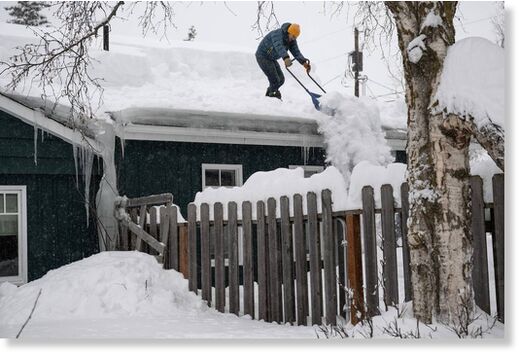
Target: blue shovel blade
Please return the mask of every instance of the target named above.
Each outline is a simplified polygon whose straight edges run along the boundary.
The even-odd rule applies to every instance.
[[[308,91],[309,95],[310,95],[315,108],[316,108],[316,110],[320,111],[320,103],[318,99],[319,97],[320,99],[321,95]]]

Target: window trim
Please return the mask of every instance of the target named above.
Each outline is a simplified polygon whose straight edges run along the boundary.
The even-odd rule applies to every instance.
[[[18,275],[14,276],[0,277],[0,283],[7,281],[8,282],[18,285],[26,283],[28,279],[27,254],[27,186],[4,185],[0,185],[0,191],[2,194],[15,193],[19,196],[18,205],[20,219],[18,223],[20,233],[19,236],[18,250],[19,256]]]
[[[243,184],[243,166],[240,164],[218,164],[206,163],[202,163],[202,191],[206,188],[205,173],[206,170],[216,169],[221,170],[234,170],[236,173],[236,181],[237,185],[235,186],[242,186]]]

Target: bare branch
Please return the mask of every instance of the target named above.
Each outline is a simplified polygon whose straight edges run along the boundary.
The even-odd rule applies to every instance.
[[[95,59],[91,56],[90,51],[101,28],[111,23],[123,9],[124,1],[110,2],[92,1],[94,2],[59,2],[52,5],[55,9],[54,16],[58,21],[59,25],[55,27],[32,29],[36,42],[16,47],[16,53],[6,61],[0,61],[0,75],[10,76],[10,82],[6,85],[7,90],[17,90],[35,87],[40,87],[42,99],[51,99],[56,105],[65,100],[70,108],[70,126],[83,132],[94,115],[95,110],[101,106],[102,102],[103,89],[101,84],[103,79],[92,74],[91,69]],[[173,25],[173,5],[167,2],[146,2],[144,12],[138,19],[145,35],[150,30],[156,33],[162,30],[165,38],[167,28]],[[130,7],[130,16],[135,6],[135,2]]]
[[[265,1],[258,1],[257,4],[258,5],[257,12],[257,16],[256,20],[252,26],[252,28],[258,32],[260,38],[264,36],[264,31],[269,31],[275,27],[279,27],[280,25],[275,12],[274,3]]]

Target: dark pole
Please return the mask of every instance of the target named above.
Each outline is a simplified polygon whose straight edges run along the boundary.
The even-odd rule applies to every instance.
[[[109,27],[108,25],[104,25],[103,28],[103,50],[108,51],[109,51]]]
[[[354,54],[354,77],[355,81],[354,90],[354,95],[359,98],[359,55],[358,30],[356,27],[354,30],[354,43],[355,47]]]

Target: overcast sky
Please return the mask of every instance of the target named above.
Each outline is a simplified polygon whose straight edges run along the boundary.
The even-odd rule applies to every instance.
[[[343,90],[353,92],[353,79],[342,80],[347,64],[347,53],[353,50],[353,8],[345,6],[339,14],[332,16],[333,8],[331,2],[324,6],[322,1],[301,2],[297,1],[275,2],[276,16],[280,22],[298,22],[301,26],[301,34],[298,41],[302,53],[311,60],[316,70],[315,74],[328,90]],[[259,42],[259,33],[251,28],[255,20],[257,5],[255,1],[243,2],[232,1],[222,2],[210,1],[212,2],[175,2],[175,19],[176,29],[172,28],[167,34],[169,40],[181,40],[185,38],[190,26],[194,25],[198,33],[195,41],[218,42],[246,47],[253,51]],[[459,20],[456,20],[457,40],[471,35],[484,37],[494,42],[495,38],[491,21],[496,12],[496,2],[461,2],[457,13]],[[386,94],[398,89],[397,82],[389,76],[387,65],[379,49],[383,46],[386,54],[390,47],[390,43],[382,43],[372,52],[364,51],[364,74],[368,77],[366,94],[389,100],[392,96]],[[112,33],[117,35],[142,36],[137,21],[134,16],[127,21],[116,20],[112,25]],[[4,8],[14,2],[1,2],[0,20],[5,21],[8,17]],[[396,69],[401,65],[393,60],[391,68]],[[394,39],[391,44],[394,53],[397,47]],[[150,40],[156,36],[149,35]]]

